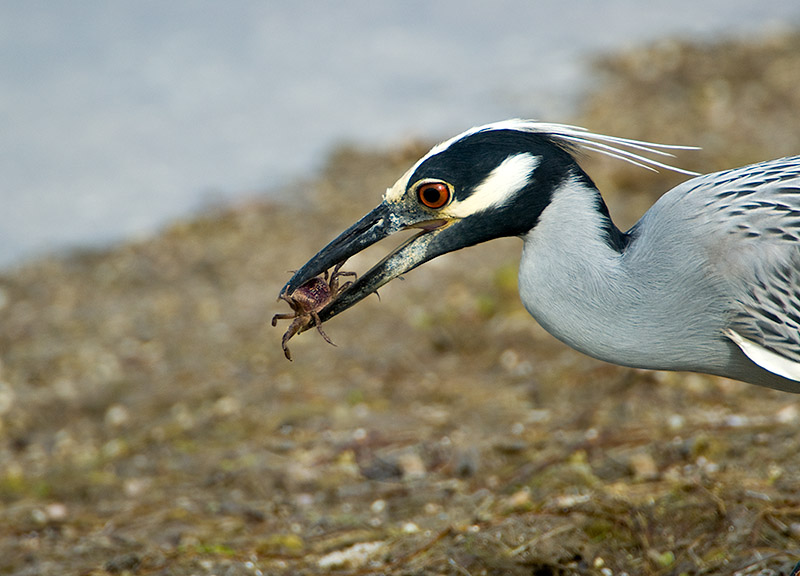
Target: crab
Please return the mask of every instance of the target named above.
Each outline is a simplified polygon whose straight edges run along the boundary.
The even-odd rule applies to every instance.
[[[315,277],[299,287],[290,294],[282,293],[278,298],[287,301],[294,313],[278,314],[274,315],[271,322],[272,326],[276,326],[278,320],[288,319],[293,321],[282,337],[282,347],[285,357],[291,361],[292,357],[287,344],[290,339],[298,333],[315,326],[322,337],[331,345],[335,345],[322,328],[322,322],[318,314],[320,310],[336,298],[354,282],[348,281],[340,286],[338,281],[342,277],[356,277],[356,272],[340,271],[343,262],[336,265],[330,275],[326,270],[324,275]]]

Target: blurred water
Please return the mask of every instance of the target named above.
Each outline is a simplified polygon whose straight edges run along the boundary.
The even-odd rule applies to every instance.
[[[501,0],[489,3],[459,0],[383,2],[373,0],[216,2],[212,0],[126,1],[85,0],[78,2],[7,0],[0,7],[0,267],[38,253],[86,245],[94,246],[148,233],[211,202],[222,202],[275,189],[281,184],[314,171],[330,146],[343,140],[382,147],[410,136],[444,137],[475,124],[516,116],[566,120],[587,80],[585,63],[597,54],[671,36],[757,35],[775,27],[800,25],[800,3],[795,0],[675,0],[658,4],[631,0]]]

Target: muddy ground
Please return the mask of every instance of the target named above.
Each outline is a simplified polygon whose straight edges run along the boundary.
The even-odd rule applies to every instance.
[[[275,298],[290,273],[379,200],[381,194],[430,144],[401,142],[395,150],[380,152],[338,148],[320,174],[282,190],[275,201],[250,202],[175,225],[154,238],[103,251],[39,260],[3,274],[0,284],[0,574],[254,575],[259,574],[638,575],[787,574],[800,556],[800,397],[727,380],[697,375],[646,372],[611,366],[571,351],[544,332],[523,310],[515,290],[520,240],[497,241],[432,261],[325,326],[336,347],[309,331],[291,341],[295,362],[285,360],[271,316],[289,309]],[[744,43],[690,44],[667,42],[597,61],[598,83],[574,121],[600,132],[704,147],[677,159],[681,166],[707,171],[800,152],[800,34],[786,34]],[[630,225],[662,191],[682,180],[673,173],[654,174],[607,159],[586,158],[584,165],[601,187],[620,226]],[[382,245],[352,260],[350,266],[362,272],[388,250]]]

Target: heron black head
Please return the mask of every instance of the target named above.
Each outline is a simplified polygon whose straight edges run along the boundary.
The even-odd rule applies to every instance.
[[[307,262],[283,288],[282,295],[290,296],[298,287],[382,239],[404,229],[419,229],[418,233],[401,245],[362,276],[319,312],[319,319],[324,322],[352,306],[391,280],[440,255],[499,237],[523,235],[533,228],[557,188],[570,180],[591,184],[572,156],[575,149],[585,149],[597,151],[647,167],[665,165],[625,149],[625,147],[657,154],[667,154],[658,148],[677,148],[594,134],[576,127],[519,120],[511,120],[474,128],[436,146],[407,171],[387,192],[379,205],[340,235]]]

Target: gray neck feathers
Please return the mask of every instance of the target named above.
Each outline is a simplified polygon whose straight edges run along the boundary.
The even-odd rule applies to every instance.
[[[569,345],[593,357],[635,367],[656,369],[720,371],[723,367],[710,365],[728,345],[717,336],[723,330],[719,323],[725,315],[720,309],[725,303],[714,286],[717,281],[704,261],[685,257],[694,252],[685,249],[692,241],[680,228],[680,221],[643,217],[623,251],[609,241],[607,216],[603,213],[599,192],[590,185],[575,179],[567,181],[553,193],[551,202],[542,213],[536,226],[525,237],[519,276],[519,289],[525,307],[544,328]]]

